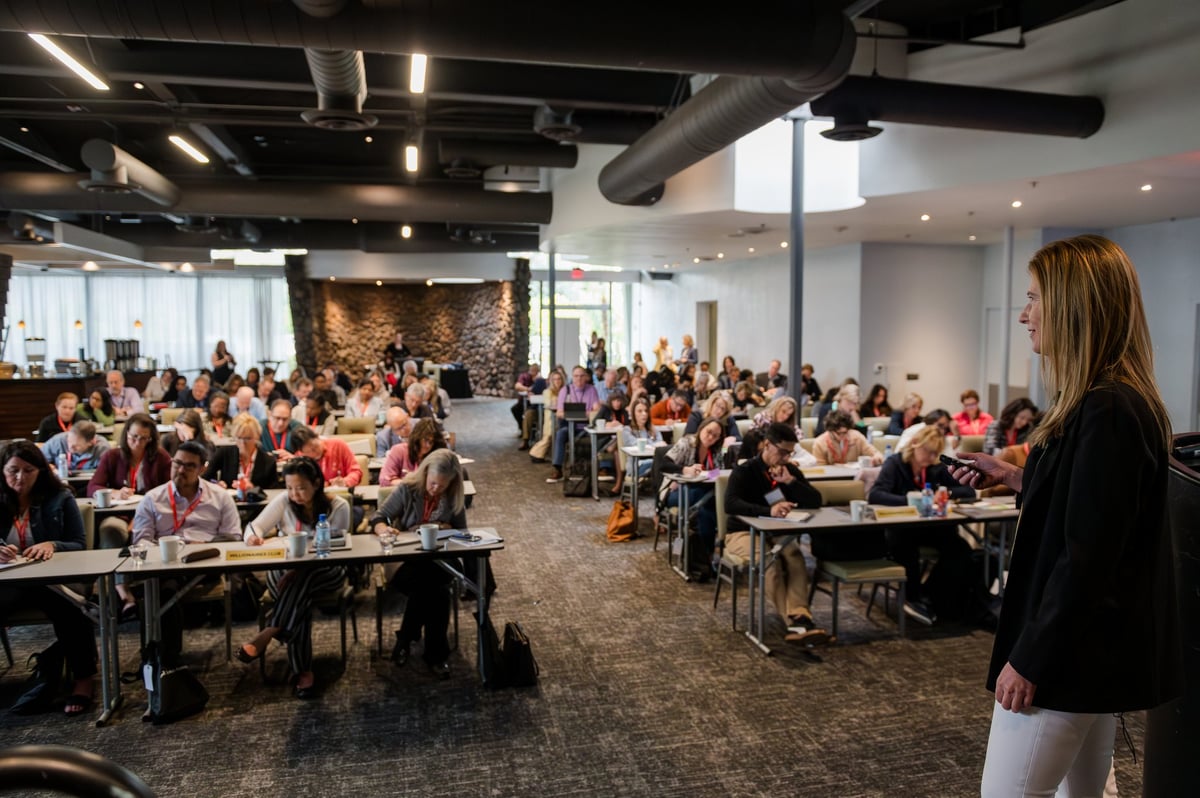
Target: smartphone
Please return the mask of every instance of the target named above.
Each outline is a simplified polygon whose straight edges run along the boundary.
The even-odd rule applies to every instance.
[[[940,462],[950,468],[968,468],[973,470],[977,470],[973,462],[963,460],[942,454],[939,458]]]

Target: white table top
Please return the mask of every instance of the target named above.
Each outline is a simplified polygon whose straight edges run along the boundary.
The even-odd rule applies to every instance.
[[[923,518],[917,515],[894,516],[881,519],[870,518],[857,522],[852,520],[847,507],[827,507],[806,511],[814,514],[807,522],[795,522],[771,518],[760,518],[738,515],[739,519],[753,527],[769,534],[801,534],[807,531],[846,529],[902,524],[961,523],[981,520],[979,515],[973,517],[959,512],[957,506],[944,517]],[[1015,506],[1005,509],[994,508],[982,516],[987,520],[1000,520],[1017,517]],[[883,505],[869,505],[874,509],[889,509]]]
[[[354,496],[364,502],[372,503],[378,503],[379,499],[379,491],[381,486],[377,485],[359,485],[354,490]],[[469,480],[464,480],[464,496],[473,496],[477,494],[473,481]]]
[[[120,550],[115,548],[64,552],[57,552],[48,560],[10,567],[0,570],[0,582],[36,582],[52,584],[90,579],[113,572],[121,564]]]
[[[653,456],[655,449],[667,447],[670,445],[660,441],[648,446],[644,451],[635,446],[625,446],[621,447],[621,451],[627,455],[635,457],[648,456]]]
[[[368,465],[369,470],[381,470],[385,462],[386,458],[380,457],[370,458]],[[456,456],[460,465],[467,465],[472,464],[476,461],[471,458],[465,457],[456,453]]]

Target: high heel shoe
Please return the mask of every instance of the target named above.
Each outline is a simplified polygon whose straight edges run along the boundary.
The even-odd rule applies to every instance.
[[[250,664],[262,657],[265,651],[266,646],[259,650],[255,655],[251,655],[247,650],[246,645],[241,645],[235,652],[236,657],[241,663]]]

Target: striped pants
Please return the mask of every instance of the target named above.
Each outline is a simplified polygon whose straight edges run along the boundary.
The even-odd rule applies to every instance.
[[[294,674],[311,671],[312,661],[312,618],[311,609],[313,597],[340,588],[345,580],[345,568],[341,566],[310,568],[295,571],[281,570],[270,570],[267,574],[268,589],[274,601],[274,605],[268,625],[280,628],[276,638],[287,645],[289,666]],[[278,587],[285,574],[291,574],[282,591]]]

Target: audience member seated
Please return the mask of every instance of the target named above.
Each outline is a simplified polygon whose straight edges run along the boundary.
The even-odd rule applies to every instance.
[[[355,386],[350,376],[340,371],[338,365],[332,362],[328,362],[324,370],[326,374],[331,380],[331,386],[336,386],[348,398],[349,394],[355,390]]]
[[[927,426],[936,425],[944,437],[945,441],[944,452],[949,455],[953,455],[958,443],[958,439],[953,419],[946,409],[937,408],[929,413],[921,420],[905,429],[904,433],[900,437],[896,446],[897,451],[904,449],[914,437]]]
[[[767,400],[775,399],[786,394],[788,384],[786,375],[780,373],[781,362],[776,359],[770,362],[767,372],[756,375],[756,383]]]
[[[316,393],[308,397],[305,403],[304,426],[314,431],[319,435],[333,435],[336,431],[336,419]]]
[[[623,386],[620,385],[617,379],[617,373],[615,369],[610,368],[603,371],[603,378],[595,385],[598,396],[602,404],[606,402],[611,393],[616,392],[624,392]]]
[[[292,416],[292,405],[288,399],[277,399],[271,406],[266,427],[263,431],[262,442],[263,448],[267,451],[273,453],[277,460],[286,460],[292,457],[297,448],[294,435],[296,431],[304,427],[302,423],[295,421]]]
[[[575,437],[586,427],[586,421],[576,422],[569,422],[565,420],[564,404],[568,403],[583,404],[589,416],[595,413],[599,406],[599,397],[585,368],[577,365],[572,371],[572,384],[561,389],[556,401],[556,416],[557,420],[552,459],[553,474],[546,482],[557,482],[563,480],[562,468],[568,446],[573,446]]]
[[[902,435],[906,429],[919,421],[922,415],[923,399],[919,394],[909,393],[904,398],[901,407],[893,412],[886,434],[891,435]]]
[[[385,413],[384,426],[376,432],[376,450],[377,456],[382,457],[394,446],[407,440],[411,432],[411,418],[403,407],[396,405],[387,408]]]
[[[299,422],[304,423],[307,411],[307,400],[314,393],[313,381],[306,377],[302,377],[297,380],[295,388],[289,397],[294,408],[292,418]]]
[[[630,404],[640,399],[646,399],[649,404],[653,402],[647,390],[644,376],[634,374],[629,377],[628,393]]]
[[[278,480],[277,460],[274,454],[263,447],[263,427],[254,417],[247,414],[241,414],[234,419],[231,424],[232,435],[235,441],[238,461],[237,473],[245,475],[251,489],[265,490],[276,487]],[[234,487],[232,484],[224,487]]]
[[[338,389],[334,388],[328,375],[323,372],[317,372],[312,379],[313,390],[309,398],[315,397],[332,410],[343,406],[345,399],[344,393],[339,396]]]
[[[540,439],[529,448],[531,462],[537,464],[547,462],[551,453],[557,425],[543,422]],[[555,369],[550,372],[547,381],[547,385],[542,394],[543,398],[543,405],[539,410],[543,415],[545,421],[545,413],[552,410],[556,407],[557,397],[565,385],[566,380],[561,370]]]
[[[167,387],[161,399],[162,402],[173,407],[178,398],[187,390],[187,378],[183,375],[175,374],[172,381]]]
[[[236,396],[239,389],[245,386],[245,382],[243,377],[235,373],[223,384],[213,383],[215,390],[221,391],[231,396]]]
[[[970,547],[959,535],[955,525],[926,526],[906,523],[886,528],[885,534],[891,559],[904,567],[907,576],[905,612],[919,622],[930,625],[939,617],[962,617],[962,602],[967,593],[967,582],[979,578],[971,565]],[[922,491],[927,484],[936,490],[944,485],[952,498],[974,498],[975,490],[956,481],[938,460],[944,449],[944,435],[936,425],[929,425],[914,436],[907,446],[886,460],[868,496],[870,504],[904,506],[910,491]],[[935,547],[938,552],[936,564],[923,584],[919,553],[920,546]]]
[[[189,390],[180,396],[175,405],[178,408],[207,410],[208,396],[211,383],[211,379],[203,374],[196,376]]]
[[[273,377],[264,373],[257,390],[257,396],[264,406],[268,408],[272,407],[277,400],[286,398],[291,406],[290,394],[284,391],[277,383]]]
[[[673,444],[660,464],[662,474],[679,473],[691,478],[722,467],[721,445],[724,437],[722,423],[716,420],[704,419],[695,434],[685,435]],[[716,540],[716,520],[715,501],[712,500],[715,482],[680,483],[665,478],[659,488],[660,496],[664,497],[668,506],[681,506],[681,497],[686,493],[690,510],[696,512],[697,539],[692,544],[691,556],[695,563],[710,563]],[[700,581],[706,581],[710,577],[706,566],[697,575]]]
[[[188,441],[197,441],[206,449],[205,462],[211,461],[214,447],[205,435],[203,417],[195,410],[186,410],[175,419],[172,432],[168,433],[161,438],[160,445],[168,455],[173,455],[182,443]]]
[[[137,413],[143,412],[143,402],[135,388],[126,387],[123,372],[116,370],[107,372],[106,382],[111,403],[116,418],[123,419]]]
[[[962,411],[954,416],[954,421],[959,435],[986,435],[987,429],[994,419],[990,414],[980,409],[980,399],[978,393],[973,389],[968,389],[961,394]]]
[[[764,430],[764,444],[760,451],[736,466],[730,476],[724,500],[727,533],[723,543],[723,549],[748,561],[751,550],[749,526],[737,516],[785,518],[792,509],[817,509],[822,503],[821,494],[809,484],[798,468],[791,462],[799,447],[794,425],[785,423],[770,423]],[[786,640],[803,645],[811,645],[827,641],[829,636],[813,619],[809,604],[809,573],[798,535],[779,549],[777,556],[771,559],[764,575],[766,596],[785,620],[788,629]]]
[[[138,505],[132,526],[133,543],[143,542],[156,545],[160,537],[175,535],[182,537],[188,543],[207,543],[219,540],[239,540],[240,522],[234,501],[227,491],[200,478],[206,466],[204,446],[195,441],[181,443],[169,462],[171,480],[150,490]],[[161,651],[164,668],[178,667],[182,648],[183,619],[180,603],[171,601],[183,582],[164,577],[160,582],[160,598],[164,609],[161,615]]]
[[[596,418],[604,421],[606,430],[621,430],[629,424],[630,419],[625,395],[618,391],[613,391],[601,406]],[[597,440],[604,445],[596,457],[599,463],[598,478],[603,479],[613,477],[615,472],[619,472],[619,456],[616,451],[620,441],[620,435],[615,435],[609,440]],[[614,487],[611,490],[612,495],[619,495],[621,480],[618,473]],[[608,466],[611,461],[614,467]]]
[[[454,454],[447,450],[438,450],[426,457],[416,471],[404,477],[369,521],[369,526],[376,535],[412,531],[423,524],[437,524],[439,528],[467,530],[462,470]],[[450,650],[446,632],[449,621],[450,598],[447,586],[450,576],[435,562],[426,558],[406,560],[394,575],[391,585],[407,596],[401,628],[396,632],[396,642],[392,655],[393,662],[399,666],[407,665],[411,645],[424,637],[423,659],[433,674],[443,679],[449,678],[450,672],[447,660]]]
[[[839,409],[851,416],[854,423],[854,428],[866,435],[867,426],[862,422],[859,412],[861,401],[860,387],[849,377],[834,393],[829,402],[817,406],[814,432],[817,436],[823,433],[826,415],[833,410]]]
[[[369,377],[361,380],[355,393],[347,398],[345,418],[365,418],[376,419],[383,410],[382,400],[375,393],[375,384]]]
[[[111,397],[106,389],[95,389],[89,394],[87,404],[77,407],[77,415],[93,422],[98,426],[112,426],[115,422],[116,415],[111,403]]]
[[[814,368],[812,364],[806,363],[801,366],[801,380],[799,388],[799,392],[801,396],[806,397],[806,402],[815,404],[819,402],[821,398],[821,390],[817,381],[814,376]]]
[[[152,374],[142,392],[143,403],[156,403],[163,402],[165,393],[174,382],[178,372],[173,368],[165,368],[161,375]]]
[[[230,400],[228,395],[220,391],[215,391],[210,395],[208,412],[204,422],[206,434],[212,439],[221,439],[231,437],[229,433],[232,417],[229,412],[230,406]]]
[[[825,431],[814,440],[813,453],[819,465],[854,464],[859,457],[870,456],[873,467],[883,463],[883,456],[867,439],[863,434],[853,428],[853,420],[849,414],[840,410],[833,410],[825,418]]]
[[[527,370],[520,375],[513,388],[517,395],[517,401],[511,406],[511,412],[518,426],[521,439],[520,452],[528,449],[530,445],[530,431],[541,408],[530,404],[529,400],[533,397],[539,395],[545,390],[546,380],[540,376],[540,365],[532,362]]]
[[[267,415],[267,408],[255,394],[253,389],[248,386],[243,385],[235,392],[233,406],[230,411],[234,417],[246,412],[262,423],[266,421]]]
[[[687,401],[686,393],[677,390],[669,396],[652,405],[651,410],[652,423],[657,426],[668,426],[675,423],[685,423],[692,412],[691,408]]]
[[[448,448],[447,442],[440,428],[434,419],[423,419],[414,424],[408,439],[388,449],[379,477],[379,486],[390,486],[395,484],[405,476],[417,470],[420,464],[430,452]]]
[[[693,386],[695,395],[697,401],[703,401],[708,399],[717,389],[717,381],[714,375],[703,368],[695,374]],[[706,366],[707,362],[701,365]]]
[[[451,411],[451,402],[448,392],[441,388],[432,375],[428,374],[421,374],[418,382],[424,389],[427,402],[433,411],[436,418],[441,421],[447,418]]]
[[[346,571],[345,566],[328,565],[297,569],[271,569],[267,571],[267,584],[273,603],[266,625],[250,642],[239,647],[236,653],[237,659],[248,664],[264,655],[271,639],[281,640],[287,647],[288,663],[294,679],[294,695],[302,700],[315,697],[315,679],[312,669],[312,602],[314,597],[340,588],[345,583]],[[340,496],[328,496],[324,490],[325,481],[318,463],[306,457],[296,457],[282,468],[286,492],[273,497],[258,517],[246,526],[242,539],[250,546],[262,545],[269,536],[302,532],[313,538],[318,518],[325,516],[335,534],[350,534],[351,510],[349,503]]]
[[[748,414],[753,410],[765,406],[765,401],[757,390],[757,386],[749,381],[741,380],[734,383],[733,394],[733,402],[735,410]]]
[[[727,354],[723,359],[721,372],[717,379],[719,388],[723,390],[733,390],[736,385],[740,380],[740,371],[733,357]]]
[[[866,401],[859,407],[859,413],[862,418],[890,418],[893,411],[888,401],[888,389],[883,384],[874,384]]]
[[[417,420],[428,418],[435,419],[436,415],[427,402],[427,395],[424,387],[417,383],[413,383],[405,389],[403,396],[404,408],[412,419]]]
[[[310,458],[318,463],[328,485],[352,489],[362,482],[363,473],[356,458],[345,441],[336,437],[322,438],[314,431],[307,427],[301,427],[292,434],[299,454]]]
[[[692,434],[697,431],[702,420],[710,418],[719,422],[722,426],[722,438],[731,438],[740,442],[741,436],[732,416],[733,410],[733,403],[729,393],[722,391],[717,391],[712,394],[701,407],[694,409],[689,416],[685,428],[685,434]]]
[[[789,396],[783,396],[771,401],[766,408],[755,415],[752,422],[752,427],[764,433],[772,423],[782,423],[792,427],[797,442],[803,438],[803,431],[799,425],[798,408],[795,400]],[[801,468],[815,466],[817,462],[812,454],[802,447],[795,447],[793,459]]]
[[[103,454],[110,448],[107,440],[96,433],[96,426],[93,422],[83,419],[75,423],[69,431],[60,433],[52,437],[41,449],[52,469],[56,469],[57,458],[61,454],[66,454],[68,458],[68,468],[70,473],[95,470]],[[68,475],[59,474],[64,478]]]
[[[74,393],[64,392],[57,396],[54,404],[55,412],[43,418],[39,425],[36,436],[36,443],[45,443],[58,434],[68,432],[77,418],[86,418],[81,414],[77,413],[78,398]]]
[[[650,404],[644,399],[639,399],[631,404],[629,411],[629,423],[621,432],[621,447],[637,446],[639,439],[645,439],[652,449],[663,442],[663,437],[659,431],[654,428],[650,420]],[[647,457],[640,460],[636,477],[640,479],[646,477],[653,468],[652,458]],[[618,470],[617,481],[613,489],[614,496],[620,494],[627,473]]]
[[[0,549],[0,563],[10,563],[20,556],[34,561],[51,560],[57,552],[81,551],[87,546],[79,508],[72,493],[52,473],[43,453],[30,441],[16,441],[8,444],[0,455],[0,468],[4,476],[0,506],[0,527],[6,535]],[[53,585],[20,584],[10,582],[0,586],[0,625],[13,610],[36,607],[48,615],[72,678],[71,695],[66,700],[64,711],[68,717],[86,712],[92,704],[94,677],[97,671],[97,650],[92,623],[77,604],[67,598]],[[43,690],[19,699],[14,711],[20,714],[47,709],[56,696],[49,694],[50,687],[43,685]]]
[[[252,367],[245,373],[245,384],[251,388],[255,393],[256,397],[260,384],[261,376],[258,367]]]
[[[987,429],[984,446],[985,452],[995,455],[1008,446],[1023,445],[1035,426],[1039,408],[1026,396],[1011,400],[1003,409],[999,418],[991,423]]]

